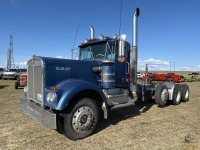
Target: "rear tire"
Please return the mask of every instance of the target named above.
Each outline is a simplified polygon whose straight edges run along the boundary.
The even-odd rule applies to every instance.
[[[15,89],[18,89],[18,82],[15,82]]]
[[[160,106],[165,106],[167,102],[169,99],[169,94],[168,90],[166,86],[162,84],[158,85],[155,91],[155,102]]]
[[[64,132],[65,136],[72,140],[77,140],[82,139],[92,134],[96,127],[98,122],[99,116],[99,109],[95,101],[89,98],[83,98],[80,100],[71,107],[70,111],[65,113],[64,116]]]
[[[181,85],[177,84],[176,83],[174,89],[173,93],[173,97],[172,101],[173,99],[173,104],[176,105],[180,104],[181,100]]]
[[[181,92],[182,102],[188,102],[189,100],[189,95],[190,91],[189,90],[189,86],[187,84],[183,84],[181,88]]]
[[[15,80],[18,80],[18,76],[15,76]]]

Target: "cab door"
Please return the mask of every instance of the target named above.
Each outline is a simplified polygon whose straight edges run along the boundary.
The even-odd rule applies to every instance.
[[[123,56],[119,56],[117,53],[117,56],[115,60],[115,83],[116,87],[127,87],[128,85],[129,69],[129,57],[128,57],[129,55],[128,54],[129,48],[126,44],[124,47],[124,52]]]

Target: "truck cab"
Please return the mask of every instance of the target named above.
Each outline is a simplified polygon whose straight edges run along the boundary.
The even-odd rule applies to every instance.
[[[79,57],[77,60],[67,59],[50,58],[48,57],[34,56],[27,62],[28,70],[28,80],[27,87],[24,88],[27,97],[21,100],[21,109],[27,114],[45,126],[50,128],[64,131],[66,136],[72,139],[79,139],[89,135],[93,130],[92,128],[98,123],[93,121],[98,119],[100,111],[103,110],[105,119],[108,117],[108,111],[111,110],[134,105],[134,99],[129,95],[132,95],[129,89],[130,53],[130,44],[123,39],[118,37],[111,38],[109,37],[104,37],[99,39],[94,38],[92,39],[88,39],[87,42],[83,43],[79,46]],[[78,117],[79,119],[70,120],[72,116],[74,117]],[[65,130],[73,131],[72,135]],[[69,118],[64,116],[69,114]],[[70,110],[72,113],[67,114]],[[86,108],[88,112],[84,112]],[[82,119],[83,123],[79,123]],[[70,125],[72,121],[74,125]],[[39,114],[34,112],[40,112]],[[85,105],[82,104],[84,101]]]
[[[130,44],[127,42],[123,40],[117,39],[117,37],[111,38],[107,37],[101,37],[101,39],[89,39],[88,42],[84,43],[79,46],[80,49],[79,54],[79,60],[86,61],[98,61],[99,65],[93,67],[93,71],[97,74],[98,74],[98,80],[99,84],[97,85],[103,88],[118,88],[123,87],[127,88],[127,84],[129,76],[129,63],[130,57],[129,59],[130,48]],[[121,44],[123,43],[123,49],[121,45]],[[122,53],[121,51],[123,51],[123,55]],[[121,46],[121,48],[118,47]]]

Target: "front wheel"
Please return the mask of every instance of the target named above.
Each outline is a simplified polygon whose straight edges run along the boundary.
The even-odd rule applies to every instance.
[[[70,111],[64,114],[64,133],[67,138],[74,140],[78,140],[86,137],[92,134],[98,122],[99,116],[99,109],[95,101],[89,98],[84,98],[80,100],[75,104],[74,104]]]

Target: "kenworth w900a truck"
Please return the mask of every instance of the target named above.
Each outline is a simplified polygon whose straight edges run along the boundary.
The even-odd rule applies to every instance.
[[[133,106],[137,100],[154,99],[158,105],[163,106],[170,100],[176,105],[183,101],[185,102],[189,100],[189,87],[185,84],[176,84],[168,82],[158,83],[153,83],[137,84],[137,58],[138,54],[137,41],[137,22],[140,11],[137,8],[133,16],[133,37],[132,46],[125,40],[125,36],[110,38],[106,36],[101,35],[100,39],[96,39],[94,35],[94,28],[90,27],[91,33],[91,37],[84,43],[79,46],[79,56],[77,60],[69,59],[61,59],[45,57],[34,56],[27,62],[28,72],[28,80],[27,87],[24,89],[26,97],[20,100],[20,107],[23,112],[28,115],[41,124],[49,128],[57,130],[72,140],[76,140],[84,138],[92,134],[98,123],[100,112],[103,112],[104,118],[108,118],[108,112],[117,109],[124,107],[129,107]]]

